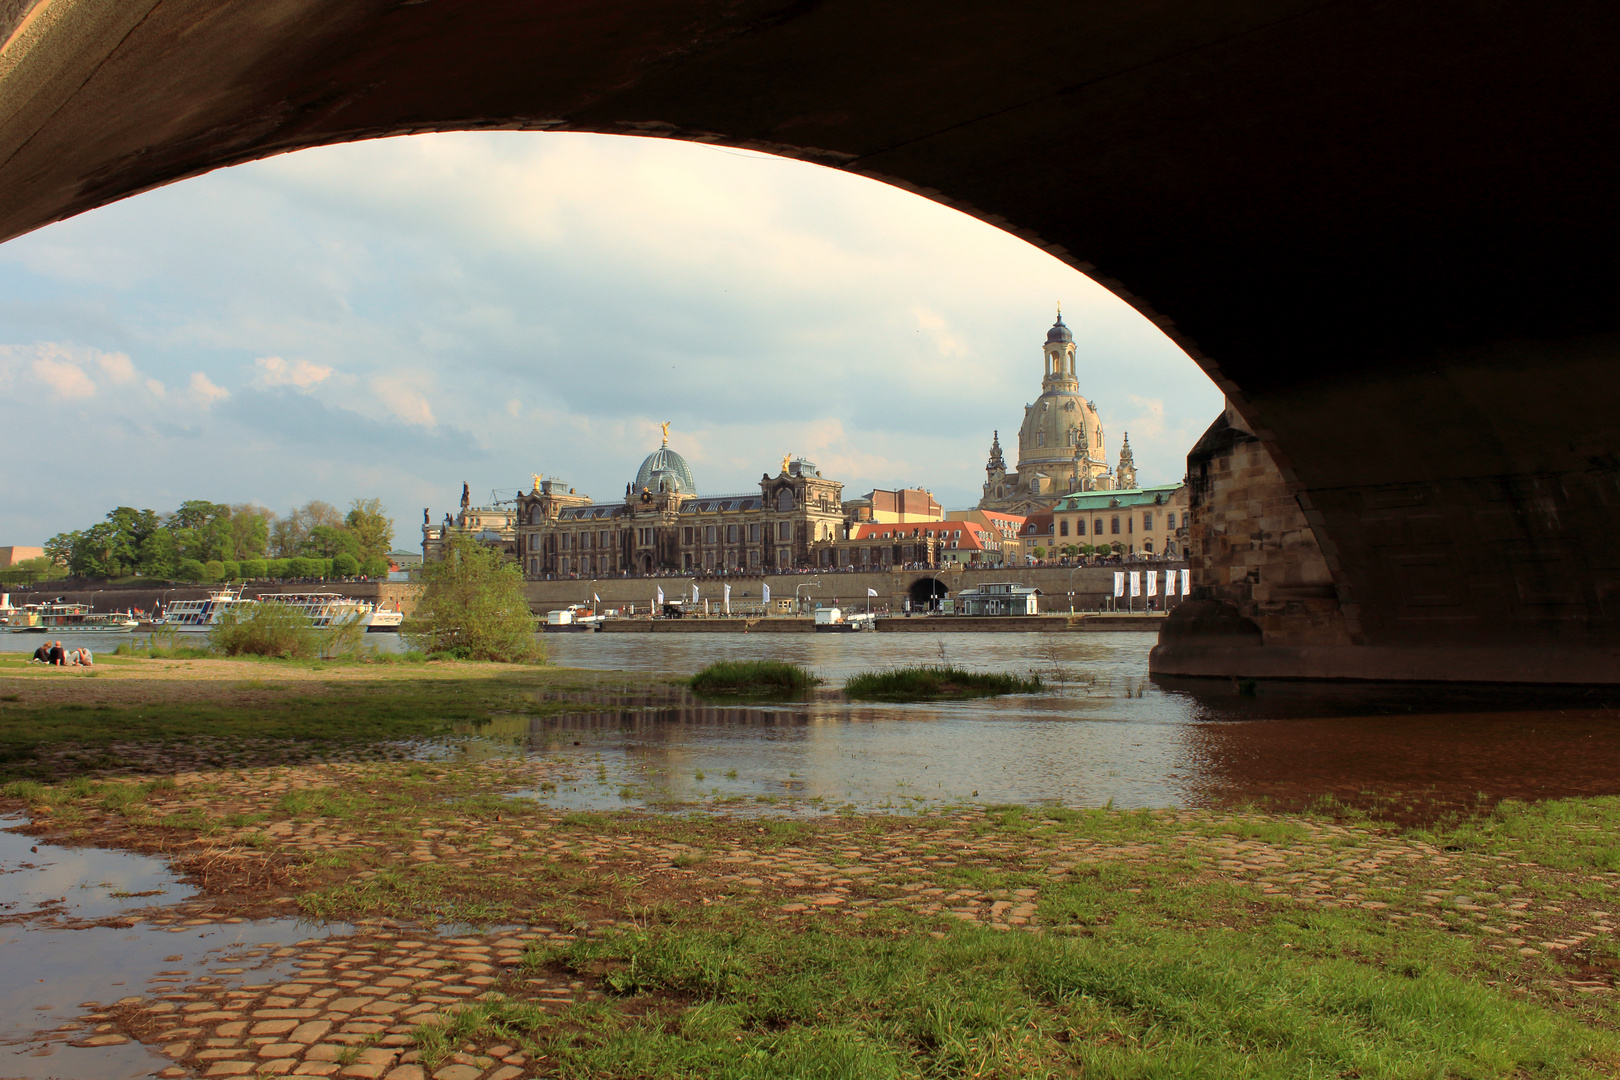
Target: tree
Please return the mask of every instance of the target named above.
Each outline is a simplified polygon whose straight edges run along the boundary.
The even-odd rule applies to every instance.
[[[202,500],[187,500],[169,517],[164,526],[173,536],[177,552],[182,560],[189,558],[204,562],[221,561],[234,553],[235,547],[230,506]]]
[[[177,576],[180,580],[191,582],[200,582],[206,579],[206,570],[203,563],[195,559],[186,558],[179,561]]]
[[[64,569],[68,568],[72,548],[73,538],[76,534],[70,532],[56,535],[45,541],[43,548],[45,555],[54,565]]]
[[[265,557],[270,531],[270,524],[275,515],[268,508],[249,503],[241,503],[230,506],[230,524],[232,540],[231,557],[237,560],[261,558]]]
[[[306,553],[303,549],[313,529],[323,525],[338,528],[344,526],[343,518],[335,506],[320,500],[311,500],[302,507],[290,511],[286,517],[277,519],[270,525],[269,542],[271,553],[280,558],[290,558]]]
[[[353,577],[358,575],[360,571],[360,562],[351,554],[346,552],[336,555],[332,560],[333,570],[336,575],[342,577]]]
[[[1045,547],[1036,545],[1038,546],[1033,547],[1031,553],[1036,559],[1041,559],[1045,558],[1047,552]]]
[[[360,549],[359,542],[354,535],[344,528],[322,524],[314,527],[305,542],[301,553],[307,556],[322,558],[334,558],[340,554],[349,554],[358,560]]]
[[[390,571],[390,563],[386,555],[378,555],[367,559],[360,565],[360,573],[364,576],[371,578],[382,578],[387,576]]]
[[[501,552],[481,544],[465,533],[451,532],[440,560],[424,565],[421,575],[426,587],[414,613],[403,628],[406,639],[414,647],[430,652],[447,652],[462,658],[506,662],[543,659],[543,650],[535,631],[535,621],[524,596],[522,571],[519,564]]]
[[[393,542],[394,525],[392,519],[386,516],[386,509],[378,498],[362,499],[357,498],[352,501],[350,510],[345,517],[345,527],[357,540],[359,547],[356,557],[363,561],[378,556],[386,555]]]

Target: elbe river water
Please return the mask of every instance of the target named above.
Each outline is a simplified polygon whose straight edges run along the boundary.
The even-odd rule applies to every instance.
[[[478,732],[413,748],[425,756],[478,757],[519,752],[572,760],[578,781],[533,794],[557,805],[585,809],[655,806],[706,808],[731,813],[819,813],[841,809],[902,811],[965,802],[1137,807],[1214,805],[1264,799],[1286,807],[1327,795],[1417,817],[1501,799],[1620,793],[1620,691],[1337,683],[1242,683],[1226,680],[1155,681],[1146,672],[1153,634],[1123,632],[1075,634],[996,633],[852,634],[544,634],[551,662],[570,667],[689,674],[721,659],[779,659],[802,665],[826,680],[823,689],[805,701],[741,704],[684,697],[673,703],[631,696],[606,711],[501,719]],[[1048,684],[1048,692],[942,704],[875,704],[844,701],[837,688],[852,674],[882,668],[943,662],[975,670],[1035,672]],[[399,649],[395,635],[370,635],[368,645]],[[12,635],[2,648],[33,647],[33,635]],[[91,648],[111,649],[113,636],[102,635]]]

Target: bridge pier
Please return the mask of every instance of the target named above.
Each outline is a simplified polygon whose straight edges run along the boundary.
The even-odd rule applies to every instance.
[[[1604,612],[1584,609],[1573,618],[1568,604],[1521,603],[1516,611],[1485,619],[1467,597],[1419,587],[1428,579],[1399,574],[1411,562],[1409,530],[1376,534],[1390,520],[1376,506],[1353,516],[1358,538],[1349,575],[1321,516],[1304,511],[1312,495],[1297,496],[1267,449],[1230,404],[1188,455],[1191,516],[1188,543],[1192,596],[1167,617],[1149,663],[1153,674],[1198,677],[1620,685],[1620,642],[1609,640]],[[1476,581],[1475,594],[1492,596],[1524,579],[1499,565],[1500,582]],[[1443,570],[1453,578],[1488,577],[1456,565]],[[1482,545],[1453,545],[1451,561]],[[1378,583],[1391,580],[1408,587],[1377,592]],[[1569,582],[1565,588],[1578,598],[1587,582]],[[1421,566],[1431,578],[1430,559]]]

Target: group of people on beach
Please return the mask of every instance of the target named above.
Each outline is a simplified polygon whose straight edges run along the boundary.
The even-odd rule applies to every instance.
[[[83,647],[65,651],[60,640],[42,644],[31,657],[31,662],[43,663],[52,666],[76,666],[89,667],[93,666],[93,658],[89,649]]]

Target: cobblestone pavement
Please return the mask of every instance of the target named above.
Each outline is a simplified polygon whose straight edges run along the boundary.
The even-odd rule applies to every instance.
[[[352,934],[244,950],[206,968],[159,971],[143,994],[88,1004],[82,1023],[54,1036],[90,1046],[140,1039],[174,1061],[163,1077],[268,1075],[505,1080],[548,1074],[513,1045],[467,1044],[426,1070],[412,1032],[495,994],[559,1012],[602,998],[597,981],[523,962],[526,947],[637,927],[655,904],[728,907],[789,924],[831,919],[852,930],[875,917],[941,937],[960,922],[1012,933],[1086,933],[1043,902],[1063,886],[1114,868],[1174,874],[1181,880],[1232,885],[1258,902],[1340,910],[1465,936],[1478,948],[1506,958],[1524,992],[1572,1001],[1613,992],[1614,971],[1587,955],[1593,939],[1612,938],[1620,874],[1571,874],[1514,855],[1441,850],[1389,830],[1274,816],[1253,836],[1251,815],[1181,811],[1134,816],[1132,829],[1107,828],[1108,814],[1047,829],[991,824],[984,808],[965,808],[926,817],[822,818],[801,824],[727,818],[689,829],[650,827],[650,815],[584,817],[487,803],[475,814],[412,810],[334,817],[287,809],[287,796],[323,792],[388,793],[408,765],[336,764],[177,775],[173,791],[153,791],[137,814],[88,804],[76,813],[35,806],[34,830],[55,839],[164,852],[205,889],[193,900],[116,920],[179,933],[201,925],[294,913],[311,892],[436,864],[502,883],[513,896],[552,894],[547,904],[508,906],[501,929],[453,937],[382,917],[358,921]],[[510,759],[452,768],[477,791],[514,791],[567,780],[570,765]],[[322,877],[308,869],[335,855],[364,861]],[[592,885],[557,899],[554,873]],[[217,827],[176,829],[175,819],[200,813]],[[48,911],[30,917],[36,924],[69,925]]]

